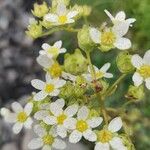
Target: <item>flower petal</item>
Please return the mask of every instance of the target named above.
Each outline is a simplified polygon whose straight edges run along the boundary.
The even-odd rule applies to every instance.
[[[47,97],[48,94],[46,92],[42,91],[39,92],[34,95],[34,100],[36,101],[40,101]]]
[[[121,11],[117,13],[115,17],[116,20],[120,21],[124,21],[126,17],[126,15],[124,11]]]
[[[58,48],[59,50],[62,46],[62,41],[61,40],[56,42],[55,41],[54,47]]]
[[[59,139],[56,138],[53,144],[52,143],[52,147],[56,148],[57,149],[65,149],[66,148],[66,144],[63,140]]]
[[[50,104],[50,111],[56,116],[60,115],[60,113],[61,115],[63,111],[62,108],[56,103],[54,102]]]
[[[44,145],[42,149],[43,150],[51,150],[51,146],[49,145]]]
[[[138,87],[139,86],[143,83],[143,78],[139,73],[135,72],[132,78],[132,79],[134,83],[134,85]]]
[[[122,126],[122,121],[120,117],[117,117],[115,118],[110,122],[108,126],[108,130],[112,132],[116,132],[120,130]]]
[[[123,143],[121,139],[122,138],[117,137],[114,137],[110,142],[111,147],[116,150],[124,150],[120,148],[124,147]]]
[[[96,128],[97,127],[102,123],[103,119],[102,117],[95,117],[91,119],[90,119],[87,121],[90,127],[92,128]]]
[[[120,38],[114,43],[115,47],[116,47],[121,50],[125,50],[130,48],[131,46],[131,41],[129,39],[125,38]]]
[[[46,124],[51,125],[55,125],[57,122],[57,120],[55,116],[48,116],[43,119],[43,120]]]
[[[62,108],[65,106],[65,102],[63,98],[59,99],[58,98],[55,102],[56,104]]]
[[[66,13],[66,5],[63,3],[61,3],[57,5],[57,14],[60,15],[65,15]]]
[[[76,128],[76,124],[77,120],[74,118],[68,118],[64,121],[64,125],[67,129],[72,130],[74,130]]]
[[[32,139],[30,143],[28,144],[28,148],[31,149],[37,149],[42,147],[43,145],[43,143],[42,139],[38,138],[34,138],[36,139]]]
[[[144,81],[146,82],[146,86],[150,91],[150,78],[148,78]]]
[[[81,140],[82,136],[82,133],[76,130],[75,130],[70,134],[69,138],[69,142],[72,143],[77,143]]]
[[[58,16],[54,14],[48,13],[50,14],[45,15],[44,20],[54,23],[58,21]]]
[[[9,113],[4,116],[3,116],[5,121],[9,123],[15,123],[17,120],[17,114],[15,113],[10,113],[9,111]]]
[[[33,106],[33,103],[27,103],[24,109],[24,112],[29,116],[31,114]]]
[[[30,117],[29,117],[24,124],[24,127],[28,129],[31,129],[33,121]]]
[[[66,83],[66,81],[64,80],[59,79],[55,79],[54,78],[53,83],[57,89],[58,88],[59,88],[65,85]]]
[[[102,72],[107,72],[108,68],[109,69],[111,65],[110,63],[107,63],[103,65],[100,70]]]
[[[110,147],[108,143],[102,143],[98,142],[95,147],[94,150],[110,150]]]
[[[21,123],[16,122],[18,123],[14,124],[13,128],[12,129],[15,134],[17,134],[22,130],[23,126],[23,124]]]
[[[69,106],[65,109],[64,113],[68,116],[71,117],[75,115],[77,113],[78,109],[78,105],[74,104],[74,105]]]
[[[35,88],[39,90],[40,90],[44,89],[45,85],[45,82],[42,81],[38,79],[34,79],[31,81],[31,85]]]
[[[82,106],[79,110],[77,116],[77,118],[82,120],[86,120],[89,114],[89,110],[86,106]]]
[[[75,17],[78,13],[78,11],[71,11],[67,14],[67,18],[71,18]]]
[[[96,133],[95,133],[91,130],[89,129],[83,133],[84,138],[89,141],[93,142],[96,141],[97,138]]]
[[[105,73],[104,76],[106,78],[113,78],[113,74],[109,73]]]
[[[20,103],[17,102],[13,102],[11,106],[13,111],[16,113],[22,112],[23,110],[23,108]]]
[[[150,65],[150,50],[148,50],[145,54],[143,59],[145,64],[146,64]]]
[[[37,120],[44,120],[42,119],[49,115],[49,112],[45,110],[41,110],[39,111],[34,114],[34,118]]]
[[[101,39],[101,32],[95,28],[91,28],[90,31],[90,36],[94,43],[95,42],[97,44],[99,44],[101,40],[100,37]]]
[[[61,138],[65,138],[67,135],[67,129],[62,125],[58,125],[57,128],[57,133]]]
[[[34,127],[34,131],[39,137],[43,137],[46,133],[46,130],[39,125],[35,125]]]
[[[60,92],[60,90],[56,89],[52,92],[48,94],[51,96],[57,96]]]
[[[65,48],[61,48],[59,52],[61,53],[65,53],[67,50]]]
[[[105,9],[104,11],[111,20],[112,21],[114,21],[115,18],[113,17],[109,11]]]
[[[144,63],[142,58],[137,54],[136,54],[132,56],[131,61],[132,65],[135,67],[139,69],[143,64]]]
[[[45,51],[46,50],[50,48],[52,47],[48,44],[46,43],[44,43],[43,45],[42,43],[42,47]]]

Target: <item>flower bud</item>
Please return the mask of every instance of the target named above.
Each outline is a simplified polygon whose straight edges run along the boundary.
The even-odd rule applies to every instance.
[[[47,13],[48,13],[49,10],[47,5],[46,2],[41,3],[43,4],[39,4],[35,3],[34,5],[34,9],[32,10],[32,14],[37,17],[41,18],[42,17]]]
[[[64,66],[65,71],[70,73],[74,75],[80,75],[88,70],[87,69],[88,64],[86,58],[84,57],[79,49],[76,49],[74,54],[67,54],[65,55]]]
[[[100,116],[100,112],[98,112],[98,111],[94,109],[90,109],[89,115],[88,118],[99,117]]]
[[[52,0],[52,8],[57,8],[57,5],[61,3],[65,4],[67,7],[70,3],[70,0]]]
[[[80,48],[86,52],[89,51],[90,53],[93,49],[94,44],[92,40],[91,39],[89,31],[90,28],[88,27],[90,26],[84,25],[82,29],[78,32],[78,43]]]
[[[77,76],[76,81],[75,81],[77,85],[83,86],[82,85],[84,86],[85,84],[85,87],[87,83],[85,78],[82,76]]]
[[[128,73],[135,70],[134,69],[134,68],[131,62],[131,59],[132,55],[131,55],[127,52],[121,52],[117,57],[116,61],[117,63],[118,68],[120,71],[120,72],[124,73]]]
[[[130,84],[128,91],[126,95],[126,99],[127,98],[131,100],[142,100],[143,99],[145,95],[144,91],[144,87],[142,85],[138,87],[131,85]]]
[[[33,38],[38,38],[42,33],[42,26],[39,24],[38,23],[36,20],[32,19],[31,21],[30,19],[30,24],[29,24],[27,29],[28,29],[26,32],[27,35]]]
[[[49,29],[53,26],[52,23],[46,20],[42,20],[44,21],[41,21],[41,25],[47,29]]]

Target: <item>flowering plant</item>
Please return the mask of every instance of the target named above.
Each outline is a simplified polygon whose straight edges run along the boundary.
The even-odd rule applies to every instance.
[[[31,149],[35,149],[42,148],[42,150],[49,150],[52,148],[61,149],[65,149],[66,145],[63,139],[67,137],[70,143],[77,143],[83,139],[84,139],[95,144],[94,150],[107,150],[111,149],[118,150],[134,150],[135,148],[129,133],[126,118],[126,107],[129,104],[137,101],[143,99],[146,87],[150,91],[150,50],[147,51],[142,59],[138,54],[131,55],[128,50],[132,47],[132,42],[125,36],[136,20],[133,18],[126,19],[126,14],[122,11],[118,12],[115,17],[107,10],[104,11],[111,21],[111,25],[103,24],[99,27],[95,27],[88,24],[86,18],[91,14],[92,8],[88,6],[71,5],[70,0],[53,0],[50,7],[45,1],[41,4],[35,3],[32,12],[35,17],[34,19],[30,19],[30,23],[26,32],[31,37],[35,39],[45,36],[48,36],[57,31],[64,31],[77,33],[77,36],[79,48],[75,49],[73,54],[68,53],[61,40],[51,44],[47,43],[42,44],[37,61],[43,69],[45,73],[45,81],[34,79],[31,82],[32,86],[38,91],[32,94],[24,108],[17,102],[12,103],[12,111],[5,108],[1,108],[1,114],[5,120],[11,123],[15,123],[13,126],[13,133],[18,134],[24,127],[29,129],[33,127],[33,128],[38,137],[31,140],[28,146]],[[101,68],[94,66],[91,60],[91,54],[95,48],[97,48],[103,53],[107,55],[108,51],[115,51],[115,49],[121,50],[116,59],[116,63],[121,75],[112,85],[110,81],[113,75],[109,70],[111,66],[110,62],[105,62]],[[128,100],[119,108],[114,108],[106,105],[107,99],[113,95],[121,81],[129,74],[133,74],[132,82],[124,97]],[[85,19],[85,24],[81,27],[76,27],[76,21],[83,18]],[[64,55],[64,61],[62,63],[58,60],[59,55]]]

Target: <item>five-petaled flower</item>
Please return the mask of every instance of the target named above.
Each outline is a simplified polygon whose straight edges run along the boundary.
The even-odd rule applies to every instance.
[[[135,86],[140,86],[143,82],[144,81],[147,83],[145,84],[148,89],[150,90],[150,50],[148,50],[145,54],[143,58],[143,59],[137,54],[133,55],[131,61],[133,65],[136,69],[136,72],[134,73],[133,78],[132,77]]]

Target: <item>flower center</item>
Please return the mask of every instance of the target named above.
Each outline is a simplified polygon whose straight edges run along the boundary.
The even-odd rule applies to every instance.
[[[27,120],[27,114],[24,112],[20,112],[17,117],[17,119],[18,121],[23,123],[24,122]]]
[[[47,84],[45,87],[45,92],[48,93],[52,92],[54,89],[54,85],[52,84]]]
[[[98,78],[102,78],[104,75],[104,73],[100,71],[99,71],[97,73],[96,71],[96,76],[97,80]]]
[[[76,128],[78,131],[83,132],[87,130],[88,128],[88,123],[87,125],[86,121],[80,120],[78,122],[77,120]]]
[[[67,18],[64,14],[63,16],[59,16],[59,21],[61,24],[65,24],[67,20]]]
[[[109,142],[112,138],[112,133],[110,131],[106,130],[101,130],[100,132],[99,130],[98,136],[98,140],[103,143],[105,143]]]
[[[67,117],[65,114],[62,114],[58,116],[57,119],[58,124],[63,124],[65,120]]]
[[[150,76],[150,65],[143,65],[143,67],[142,65],[138,71],[143,78],[149,78]]]
[[[108,46],[113,45],[114,41],[115,43],[116,38],[113,32],[104,32],[103,34],[102,32],[101,41],[102,45],[104,45]]]
[[[62,72],[62,70],[59,64],[58,63],[54,63],[48,70],[48,71],[51,75],[51,76],[56,78],[61,76]]]
[[[52,55],[57,56],[59,53],[59,49],[55,47],[52,47],[47,50],[48,54],[54,54]]]
[[[46,135],[42,138],[45,145],[52,145],[54,141],[54,137],[51,135]]]

